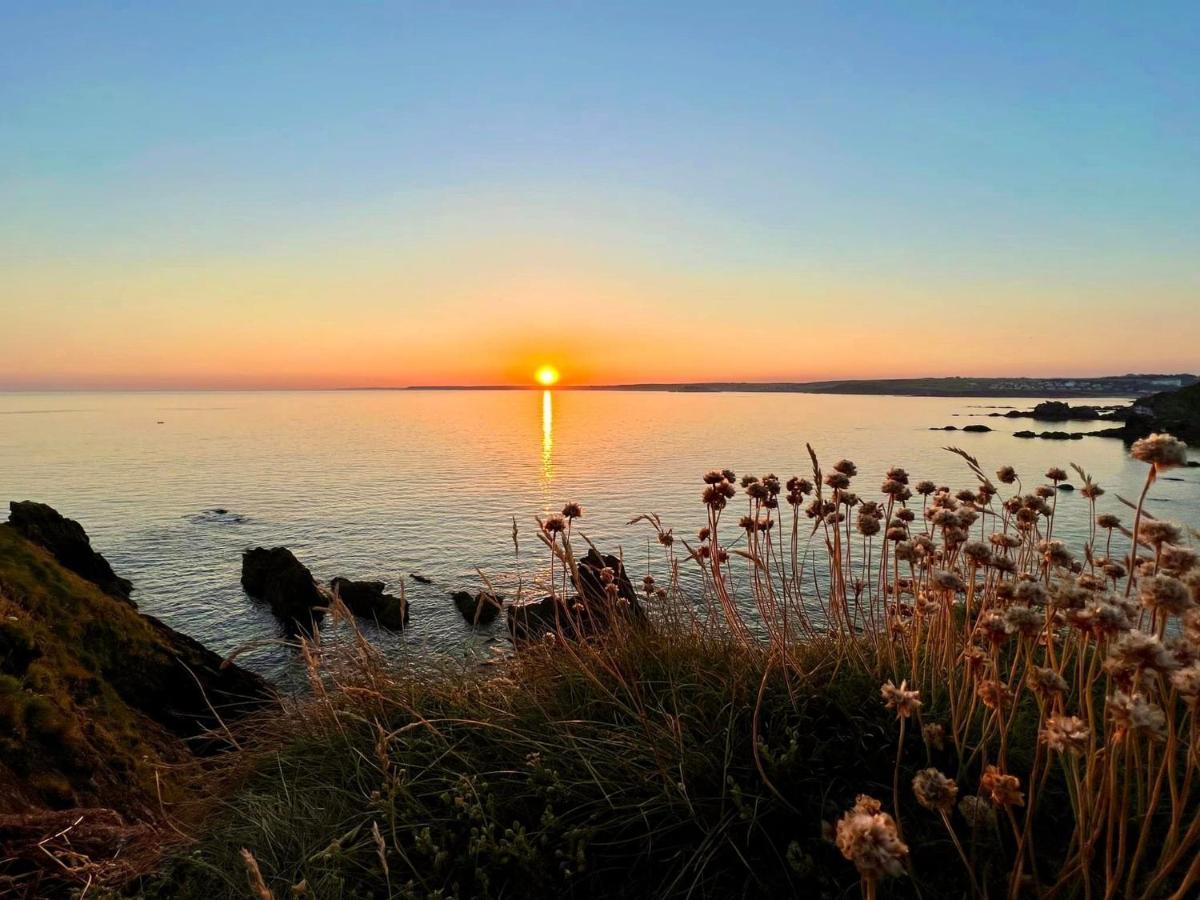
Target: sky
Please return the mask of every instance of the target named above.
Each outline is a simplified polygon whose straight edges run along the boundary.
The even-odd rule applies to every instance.
[[[528,384],[539,364],[557,365],[565,383],[990,375],[1071,375],[1200,369],[1200,11],[1196,2],[1109,3],[494,2],[0,2],[0,389],[339,387],[427,384]]]

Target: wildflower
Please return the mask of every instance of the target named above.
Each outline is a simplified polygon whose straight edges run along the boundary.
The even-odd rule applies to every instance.
[[[1042,582],[1032,581],[1020,581],[1013,588],[1013,599],[1027,606],[1044,606],[1048,601],[1048,593]]]
[[[1069,686],[1066,681],[1055,669],[1043,667],[1034,667],[1030,672],[1027,678],[1027,682],[1030,688],[1044,699],[1048,699],[1053,696],[1064,694]]]
[[[936,750],[941,751],[945,749],[945,729],[943,725],[936,723],[931,723],[923,726],[922,731],[922,735],[924,740],[927,745]]]
[[[1046,478],[1053,482],[1065,481],[1067,478],[1067,473],[1062,469],[1058,467],[1051,467],[1046,473]]]
[[[1136,630],[1131,630],[1122,635],[1117,641],[1110,646],[1108,658],[1105,665],[1111,674],[1136,670],[1161,671],[1168,671],[1176,667],[1175,659],[1168,651],[1157,636]]]
[[[1171,674],[1171,683],[1189,706],[1196,707],[1200,701],[1200,664],[1193,663]]]
[[[1028,607],[1015,604],[1004,611],[1003,616],[1012,631],[1019,632],[1027,636],[1033,635],[1039,632],[1045,624],[1045,615]]]
[[[566,504],[562,511],[562,515],[565,519],[570,520],[583,517],[583,512],[582,507],[577,502],[571,501]]]
[[[867,537],[873,536],[879,533],[881,527],[879,519],[873,516],[869,516],[860,514],[857,521],[857,528],[860,534]]]
[[[999,645],[1005,643],[1014,631],[1014,627],[1003,613],[997,610],[988,610],[981,615],[977,622],[977,627],[993,645]]]
[[[907,523],[912,523],[915,519],[916,515],[911,509],[903,508],[896,513],[896,518],[902,522]]]
[[[1153,575],[1141,579],[1138,583],[1140,600],[1145,607],[1171,615],[1181,616],[1195,605],[1184,582],[1170,575]]]
[[[959,802],[958,807],[959,811],[972,828],[987,826],[994,826],[996,822],[996,813],[988,804],[984,798],[978,795],[966,795]]]
[[[1016,481],[1017,475],[1014,467],[1006,465],[999,468],[996,472],[997,477],[1003,484],[1011,484]]]
[[[1044,540],[1038,543],[1038,548],[1046,564],[1067,568],[1071,566],[1073,558],[1062,541],[1054,540]]]
[[[675,540],[673,534],[669,531],[659,533],[658,540],[660,544],[668,548],[672,546]]]
[[[599,570],[599,575],[601,582],[605,585],[612,583],[615,579],[616,575],[615,570],[609,566],[605,566]]]
[[[1010,534],[997,532],[990,535],[989,540],[994,546],[1000,549],[1015,549],[1021,546],[1022,541],[1019,537]]]
[[[903,874],[908,848],[900,839],[896,823],[889,814],[882,813],[880,802],[861,794],[857,799],[854,807],[843,815],[836,825],[836,843],[843,856],[854,864],[862,877],[873,880],[885,875],[898,876]]]
[[[824,479],[824,483],[831,488],[838,490],[843,490],[848,488],[850,484],[850,480],[848,476],[841,472],[835,471],[826,475]]]
[[[978,682],[977,693],[981,701],[990,709],[998,711],[1013,700],[1013,693],[1005,683],[997,679],[989,679]]]
[[[907,690],[907,680],[902,680],[901,685],[897,687],[890,679],[881,686],[881,695],[884,699],[886,708],[896,710],[898,718],[908,718],[921,707],[920,692],[916,690]]]
[[[975,563],[981,565],[986,565],[990,563],[991,557],[991,551],[987,544],[977,541],[966,543],[962,550],[963,554]]]
[[[994,765],[987,765],[981,778],[980,787],[981,795],[987,798],[996,806],[1024,806],[1024,797],[1020,789],[1020,780],[1015,776],[1004,774]]]
[[[1160,549],[1160,562],[1163,569],[1175,575],[1180,576],[1197,566],[1198,556],[1196,552],[1190,548],[1164,544]]]
[[[1155,433],[1134,442],[1131,449],[1131,455],[1136,459],[1153,465],[1157,473],[1175,467],[1185,465],[1187,461],[1187,444],[1168,434]]]
[[[915,487],[916,493],[926,496],[933,494],[936,490],[936,487],[933,482],[927,480],[923,480],[918,482]]]
[[[1165,543],[1177,543],[1183,535],[1180,527],[1172,523],[1155,519],[1145,519],[1138,525],[1138,543],[1148,547],[1157,547]]]
[[[726,480],[724,475],[721,471],[713,469],[706,473],[703,477],[704,484],[715,485],[719,484],[722,480]]]
[[[721,474],[725,481],[727,481],[732,484],[738,480],[733,470],[727,468],[721,469]]]
[[[958,788],[955,782],[935,768],[927,768],[918,772],[912,783],[914,793],[919,803],[928,810],[947,813],[954,808],[958,793]]]
[[[966,585],[962,578],[953,572],[944,570],[939,570],[934,572],[933,577],[934,582],[941,590],[958,592],[964,590]]]
[[[909,476],[906,470],[900,467],[892,467],[887,471],[886,476],[887,479],[906,485],[908,484]]]
[[[787,489],[790,493],[794,493],[802,496],[811,493],[813,489],[813,485],[806,479],[794,475],[786,484]]]
[[[1040,739],[1050,750],[1060,753],[1082,754],[1087,749],[1090,732],[1083,720],[1074,716],[1050,716],[1040,732]]]
[[[1101,514],[1095,519],[1098,527],[1111,530],[1120,527],[1120,518],[1111,514]]]
[[[905,484],[899,481],[892,479],[886,479],[881,486],[881,493],[888,496],[897,497],[903,494],[908,490]]]
[[[1105,706],[1116,731],[1116,738],[1119,739],[1132,732],[1144,732],[1151,738],[1158,738],[1164,734],[1166,721],[1164,712],[1161,708],[1145,699],[1144,695],[1137,693],[1131,695],[1117,690]]]
[[[553,536],[566,530],[566,521],[562,515],[552,515],[547,517],[543,525],[543,530],[548,534]]]
[[[851,478],[857,475],[857,470],[856,465],[851,461],[846,459],[842,459],[833,465],[834,470]]]
[[[758,478],[754,475],[746,474],[741,477],[740,482],[741,488],[746,489],[758,482]]]

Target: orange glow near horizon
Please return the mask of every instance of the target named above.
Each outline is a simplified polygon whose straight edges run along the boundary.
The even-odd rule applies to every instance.
[[[548,364],[540,366],[535,374],[535,378],[538,383],[545,387],[550,387],[556,384],[560,378],[560,373],[554,366]]]

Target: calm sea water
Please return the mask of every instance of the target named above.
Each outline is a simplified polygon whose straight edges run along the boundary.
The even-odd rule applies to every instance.
[[[512,392],[0,393],[0,499],[40,499],[81,522],[119,573],[134,580],[139,607],[222,652],[281,633],[271,613],[245,596],[239,586],[241,550],[254,545],[287,545],[323,582],[336,575],[385,580],[394,591],[403,583],[412,604],[410,628],[401,636],[377,636],[390,649],[413,645],[444,650],[503,641],[503,624],[473,634],[446,597],[451,589],[480,587],[476,567],[506,585],[518,569],[511,536],[514,516],[521,533],[521,563],[529,574],[537,558],[533,520],[574,498],[585,506],[584,532],[604,549],[623,548],[627,559],[646,560],[648,530],[625,524],[638,513],[657,512],[680,534],[691,535],[703,522],[699,477],[713,466],[754,473],[810,474],[805,442],[811,442],[827,467],[842,456],[858,463],[857,491],[870,496],[891,464],[953,487],[971,487],[974,479],[959,459],[940,448],[955,443],[978,457],[987,471],[1012,463],[1030,487],[1049,466],[1078,462],[1110,492],[1101,503],[1130,521],[1114,494],[1134,498],[1146,471],[1117,440],[1092,438],[1068,442],[1015,439],[1010,432],[1032,426],[1029,420],[972,418],[997,407],[1033,405],[1026,400],[832,396],[796,394],[702,394],[516,391]],[[1180,469],[1158,484],[1149,507],[1154,514],[1200,527],[1200,469]],[[1086,502],[1076,493],[1061,495],[1059,536],[1078,538],[1087,526]],[[269,674],[287,663],[286,649],[266,646],[242,659]],[[934,433],[929,426],[983,422],[998,430],[990,434]],[[430,586],[406,578],[413,571],[434,579]]]

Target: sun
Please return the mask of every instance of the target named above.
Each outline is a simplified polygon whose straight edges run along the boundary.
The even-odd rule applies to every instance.
[[[557,369],[551,365],[543,365],[535,372],[535,378],[539,384],[548,387],[552,386],[559,381],[560,375]]]

